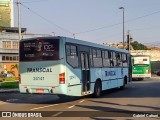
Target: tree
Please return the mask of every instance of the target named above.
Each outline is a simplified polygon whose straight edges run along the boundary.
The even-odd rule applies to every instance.
[[[131,44],[134,50],[148,50],[147,46],[143,45],[144,44],[139,43],[136,41],[132,42]]]

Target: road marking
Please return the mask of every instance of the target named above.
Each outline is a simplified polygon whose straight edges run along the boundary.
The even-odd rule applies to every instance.
[[[9,99],[5,101],[10,102],[18,100],[20,99],[18,99]]]
[[[63,113],[64,112],[59,112],[53,115],[51,116],[54,117],[55,117]]]
[[[70,109],[74,107],[76,105],[73,105],[71,106],[67,108]]]
[[[51,105],[40,107],[29,109],[32,110],[43,109],[43,108],[52,107],[57,105],[59,104],[53,104],[55,105]]]
[[[82,100],[78,103],[81,103],[85,101],[86,100]]]

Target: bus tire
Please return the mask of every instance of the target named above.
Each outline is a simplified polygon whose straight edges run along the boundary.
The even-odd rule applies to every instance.
[[[123,81],[123,85],[121,87],[120,85],[120,90],[123,90],[125,88],[125,84],[127,84],[127,78],[125,77]]]
[[[94,97],[98,98],[99,97],[101,96],[102,88],[100,80],[97,80],[94,87]]]

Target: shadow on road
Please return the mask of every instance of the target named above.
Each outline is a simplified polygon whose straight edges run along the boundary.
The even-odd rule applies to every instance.
[[[11,103],[20,104],[56,104],[69,102],[74,101],[78,99],[81,99],[79,98],[74,98],[66,99],[60,98],[56,95],[51,95],[35,94],[28,94],[12,93],[14,94],[10,93],[1,93],[0,96],[0,101]]]
[[[116,103],[108,102],[98,101],[90,100],[88,100],[92,102],[105,104],[112,105],[118,105],[119,107],[123,106],[127,106],[128,108],[128,106],[133,107],[137,107],[150,108],[154,110],[159,110],[160,112],[160,107],[153,107],[149,106],[139,105],[128,104],[124,105]]]
[[[90,110],[85,112],[87,112],[89,117],[91,116],[92,119],[98,120],[99,118],[98,119],[95,117],[133,117],[133,114],[138,114],[136,115],[141,114],[143,114],[141,115],[146,114],[157,114],[160,112],[158,111],[133,111],[122,109],[119,108],[121,107],[117,108],[108,107],[98,106],[94,106],[80,105],[76,105],[81,108],[89,109]],[[96,109],[96,113],[95,111]]]
[[[130,98],[142,98],[146,97],[151,98],[160,98],[160,93],[159,95],[160,87],[160,80],[153,80],[155,81],[149,80],[145,80],[143,81],[133,81],[133,83],[126,86],[124,90],[118,90],[117,88],[109,90],[104,91],[102,95],[103,98]]]

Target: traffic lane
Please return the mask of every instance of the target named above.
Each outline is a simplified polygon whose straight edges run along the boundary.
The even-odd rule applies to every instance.
[[[132,84],[130,84],[123,90],[122,91],[117,89],[108,90],[104,92],[101,98],[91,98],[85,99],[85,102],[83,102],[83,105],[74,105],[73,109],[71,110],[80,110],[84,111],[93,110],[106,110],[113,111],[113,110],[117,111],[121,110],[140,111],[147,111],[160,110],[160,93],[159,95],[160,87],[160,79],[146,79],[143,81],[133,81]],[[122,109],[119,109],[120,108]]]
[[[26,104],[27,107],[25,107],[25,109],[21,106],[19,107],[22,108],[18,110],[22,110],[21,109],[25,110],[32,109],[34,110],[34,108],[44,108],[41,110],[50,110],[50,107],[57,106],[53,104],[62,103],[58,100],[53,97],[55,96],[41,95],[33,95],[23,94],[18,96],[22,99],[21,100],[17,100],[17,97],[13,98],[13,95],[12,98],[13,99],[7,100],[7,102],[12,103],[16,103],[16,106],[19,103],[24,104],[22,103]],[[145,80],[147,81],[137,81],[132,83],[134,84],[129,84],[125,89],[124,91],[119,91],[118,89],[114,89],[106,91],[106,93],[101,97],[106,98],[123,98],[142,97],[146,96],[146,94],[142,93],[143,91],[143,90],[147,93],[149,93],[143,88],[148,88],[148,86],[148,84],[153,84],[153,83],[157,85],[159,84],[159,81],[149,80]],[[62,109],[65,108],[72,106],[76,107],[76,103],[75,106],[72,101],[71,104],[69,103],[66,104],[61,106]],[[152,97],[157,97],[157,94],[147,94],[147,95],[147,97],[152,95]],[[128,104],[128,105],[130,104],[125,102],[130,101],[132,101],[131,100],[127,100],[122,104]],[[141,99],[139,100],[132,100],[134,101],[138,101],[139,104],[142,100]],[[155,106],[159,105],[159,103],[158,101],[155,101],[153,102],[158,104]],[[152,89],[152,87],[150,93],[155,90],[156,89]],[[14,111],[15,106],[11,107]],[[121,101],[123,101],[119,99],[118,101],[116,100],[115,102]],[[35,104],[33,105],[27,105],[28,104]],[[155,85],[154,86],[154,88],[157,88]],[[8,107],[3,107],[3,109],[6,108]],[[93,99],[91,98],[91,100],[95,100]],[[153,86],[151,85],[149,85],[149,86]],[[44,103],[42,104],[39,103]],[[45,104],[46,105],[42,105],[44,104]],[[102,100],[101,102],[103,102]],[[113,104],[112,102],[111,104]],[[5,106],[7,106],[6,104]],[[60,108],[59,110],[61,110]]]
[[[132,83],[130,83],[126,86],[124,90],[120,91],[117,91],[116,89],[105,91],[105,93],[104,95],[108,96],[106,97],[115,98],[160,98],[160,94],[159,93],[160,89],[159,85],[160,87],[160,79],[158,78],[152,78],[148,79],[145,79],[141,81],[132,81]],[[115,94],[112,94],[113,93]]]
[[[44,103],[49,100],[51,100],[49,99],[56,100],[60,98],[56,95],[52,95],[36,94],[29,94],[13,93],[0,93],[0,101],[11,103],[18,103],[20,104],[25,103],[32,104],[37,103],[41,103],[45,102]]]
[[[160,110],[160,93],[159,95],[160,87],[160,79],[154,79],[150,78],[152,79],[146,79],[142,81],[133,81],[132,84],[127,85],[125,89],[124,90],[120,90],[116,89],[108,90],[104,92],[103,93],[102,97],[97,99],[93,98],[88,98],[88,99],[83,106],[77,106],[75,107],[80,107],[88,109],[99,110],[119,110],[120,107],[123,110],[134,110],[138,111],[149,110],[147,111],[154,110]],[[90,103],[87,103],[88,102]]]
[[[159,87],[156,86],[159,86],[160,80],[157,80],[147,79],[143,81],[137,81],[130,84],[123,90],[116,89],[108,90],[103,93],[102,97],[97,99],[93,98],[85,98],[84,102],[81,102],[81,104],[75,102],[75,105],[73,102],[69,104],[64,105],[58,107],[67,108],[68,106],[72,109],[67,109],[70,110],[78,110],[82,111],[97,110],[107,110],[112,111],[127,110],[134,111],[138,110],[142,111],[146,110],[150,111],[151,110],[160,110],[160,101],[159,92],[158,94],[159,89],[160,89]],[[48,108],[44,108],[43,110],[50,110],[49,106]],[[157,89],[158,87],[158,91],[157,90]],[[118,108],[120,107],[121,109]],[[149,93],[148,91],[149,89]]]
[[[11,94],[13,93],[9,93],[5,94],[1,94],[0,97],[0,111],[4,110],[7,111],[14,111],[14,110],[18,111],[39,110],[44,110],[49,111],[50,109],[63,110],[68,107],[72,104],[76,102],[78,101],[76,100],[81,100],[82,98],[75,99],[68,101],[64,99],[60,99],[57,95],[50,95],[34,94],[23,94],[17,93]],[[57,107],[57,106],[61,105],[61,107]]]
[[[48,95],[32,94],[28,94],[12,93],[14,94],[10,93],[5,93],[7,94],[1,94],[0,97],[0,110],[2,111],[6,110],[7,111],[12,111],[10,110],[15,111],[15,110],[18,111],[26,111],[34,107],[36,107],[40,106],[44,104],[44,105],[49,104],[47,105],[59,103],[59,97],[54,95]]]
[[[160,83],[156,80],[157,81],[151,80],[153,81],[149,80],[144,81],[139,81],[133,82],[133,84],[128,85],[124,91],[120,91],[117,89],[115,89],[107,91],[106,92],[102,97],[97,99],[93,98],[87,98],[81,102],[76,103],[76,101],[72,102],[65,103],[61,104],[58,106],[51,106],[42,108],[41,110],[47,110],[51,111],[53,110],[57,110],[57,114],[61,115],[59,113],[60,111],[62,116],[63,111],[97,111],[119,111],[120,113],[124,113],[124,109],[126,111],[134,111],[155,110],[159,110],[159,99],[157,96],[153,97],[154,95],[150,98],[149,96],[151,96],[150,93],[149,93],[147,97],[146,94],[144,98],[138,96],[144,91],[140,90],[145,88],[148,88],[148,85],[154,83]],[[138,93],[140,94],[137,94],[136,98],[131,97],[131,96],[129,95],[133,93],[135,94]],[[122,97],[115,98],[115,94],[120,94],[120,92]],[[73,113],[71,112],[69,116],[73,116]],[[154,87],[152,90],[154,91],[157,87]],[[131,88],[132,90],[132,91],[128,93],[128,92]],[[116,115],[116,112],[113,113]],[[142,88],[140,89],[136,89],[138,88]],[[151,86],[150,90],[152,88]],[[135,91],[137,92],[135,93],[134,93]],[[135,90],[139,90],[137,91]],[[151,104],[152,102],[152,106]],[[106,119],[105,117],[104,119]],[[136,85],[137,84],[139,85]],[[92,116],[91,117],[92,119]],[[96,118],[97,120],[97,117]]]
[[[74,105],[77,105],[85,101],[83,98],[79,98],[78,100],[74,100],[76,99],[68,101],[63,100],[63,102],[61,101],[57,102],[57,104],[45,104],[37,106],[38,107],[35,106],[29,110],[34,111],[67,111],[72,108],[76,106]]]
[[[87,115],[88,112],[88,116],[92,114],[92,111],[98,111],[102,112],[109,111],[109,112],[114,111],[112,117],[116,117],[116,115],[122,114],[126,114],[127,117],[127,113],[135,114],[145,114],[143,113],[150,114],[159,114],[160,108],[160,100],[159,93],[160,89],[159,85],[160,81],[159,79],[146,79],[143,81],[138,81],[134,82],[126,87],[123,91],[119,91],[118,89],[113,89],[105,92],[101,98],[91,98],[85,99],[85,101],[80,104],[71,105],[74,106],[68,111],[78,111],[80,116],[80,114],[82,110],[82,114],[85,110]],[[102,113],[98,113],[100,114],[98,115],[107,116]],[[95,115],[91,116],[92,117]]]
[[[126,86],[125,90],[127,93],[127,94],[123,94],[123,91],[117,91],[117,89],[107,90],[106,93],[108,97],[115,97],[119,98],[124,97],[156,97],[160,97],[160,94],[158,92],[160,84],[160,79],[147,79],[143,81],[133,81],[132,84],[127,85],[127,88]],[[27,103],[31,104],[38,103],[43,103],[47,102],[44,100],[48,100],[48,98],[55,99],[55,101],[58,97],[56,95],[52,95],[34,94],[29,94],[11,93],[1,93],[0,96],[0,101],[12,103],[13,101],[19,103]],[[133,93],[132,94],[128,94],[128,91],[129,93]],[[147,86],[147,91],[146,89]],[[115,94],[110,94],[113,93]],[[44,98],[46,97],[47,99]],[[133,89],[130,89],[131,88]],[[36,100],[33,100],[34,99]]]
[[[51,99],[50,103],[54,103],[58,102],[55,100],[57,100],[57,96],[53,95],[45,95],[39,94],[41,95],[33,94],[5,94],[7,93],[3,94],[4,93],[0,94],[0,100],[5,102],[14,103],[27,103],[31,104],[38,103],[49,103],[50,98]],[[139,83],[139,80],[137,84],[137,82],[130,85],[126,88],[125,87],[125,91],[130,92],[131,90],[132,92],[132,94],[123,94],[123,91],[117,91],[117,89],[107,90],[106,94],[107,94],[108,98],[111,95],[112,95],[111,97],[138,97],[138,95],[140,95],[140,97],[144,97],[145,94],[144,93],[147,93],[146,91],[144,88],[145,91],[142,96],[142,94],[138,94],[137,94],[136,90],[132,91],[133,90],[134,89],[130,89],[130,87],[135,89],[139,89],[141,90],[138,90],[142,92],[143,89],[141,89],[142,88],[136,85],[140,85],[141,87],[141,84],[138,84],[142,82],[140,81]],[[153,90],[156,88],[156,87],[154,84],[153,86],[150,87],[153,87],[154,86],[154,89],[150,88],[152,89],[151,93],[153,91],[154,92],[154,94],[151,94],[152,95],[153,95],[155,98],[157,94],[159,98],[159,94],[155,93]],[[112,93],[114,93],[115,91],[115,94],[111,94]],[[159,85],[158,88],[156,89],[159,89]],[[147,96],[150,95],[149,93]],[[152,80],[148,81],[151,82],[151,81]],[[139,92],[137,92],[139,93],[141,93]],[[146,81],[145,82],[146,84]],[[124,96],[125,95],[127,96]]]

